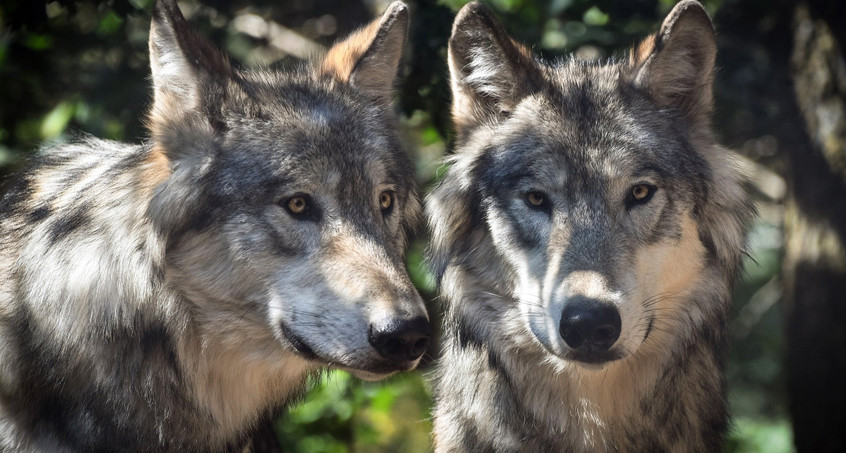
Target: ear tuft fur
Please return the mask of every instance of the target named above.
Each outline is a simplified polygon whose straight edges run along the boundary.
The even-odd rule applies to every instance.
[[[194,33],[177,6],[175,0],[158,0],[153,9],[149,43],[151,68],[154,91],[154,100],[148,123],[154,140],[168,157],[173,159],[171,152],[182,152],[174,147],[167,146],[168,139],[181,136],[209,134],[222,127],[219,113],[227,82],[233,75],[228,59],[213,46]]]
[[[514,108],[521,99],[540,88],[544,76],[529,49],[514,41],[507,33],[495,17],[492,11],[480,3],[472,2],[464,6],[456,16],[449,42],[448,57],[453,95],[453,109],[454,122],[459,135],[486,121],[499,118]]]
[[[707,124],[713,107],[712,88],[716,55],[716,43],[714,27],[707,13],[699,2],[692,0],[683,0],[676,5],[668,15],[658,33],[647,38],[630,53],[630,69],[635,85],[646,90],[661,107],[676,107],[695,124]]]
[[[380,18],[354,33],[341,42],[333,46],[328,52],[321,66],[321,72],[343,82],[349,83],[366,93],[386,103],[390,103],[392,97],[394,85],[408,32],[409,18],[408,6],[398,1],[391,4]]]

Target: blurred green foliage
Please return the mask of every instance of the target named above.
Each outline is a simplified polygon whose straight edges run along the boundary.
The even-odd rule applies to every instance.
[[[14,174],[42,142],[67,140],[79,131],[114,140],[138,141],[146,138],[143,120],[150,101],[146,48],[151,0],[0,0],[0,178]],[[781,227],[777,218],[764,216],[754,232],[744,280],[737,288],[729,375],[734,428],[724,450],[731,452],[790,452],[791,434],[786,411],[783,372],[783,321],[777,301],[781,249]],[[308,395],[274,424],[286,452],[413,452],[430,450],[430,393],[421,372],[407,373],[379,383],[362,382],[336,370],[316,378]],[[545,58],[606,58],[620,54],[658,26],[675,0],[489,0],[510,33]],[[246,34],[236,19],[255,16],[284,27],[323,47],[375,16],[388,2],[379,0],[290,0],[187,0],[179,3],[194,27],[245,65],[274,64],[293,57],[291,50],[277,47],[268,37]],[[398,97],[406,136],[417,161],[419,183],[426,188],[435,178],[451,139],[445,51],[453,16],[466,0],[422,0],[412,3],[413,19],[405,69]],[[717,87],[719,133],[751,157],[765,159],[772,154],[755,154],[767,133],[748,125],[763,115],[750,111],[742,101],[742,74],[761,74],[760,61],[739,58],[720,61],[740,76],[723,78]],[[408,257],[410,274],[435,315],[441,311],[435,302],[434,281],[423,264],[424,236],[413,243]],[[720,18],[741,0],[705,0],[705,5],[721,27]],[[780,201],[761,198],[762,203],[777,211]],[[730,48],[733,43],[720,42],[721,48]]]
[[[350,450],[363,451],[406,452],[411,453],[431,451],[430,431],[432,426],[429,414],[429,395],[420,373],[405,373],[378,383],[360,381],[341,371],[332,371],[320,377],[304,402],[292,408],[276,422],[275,428],[282,440],[283,451],[312,452],[345,452]]]

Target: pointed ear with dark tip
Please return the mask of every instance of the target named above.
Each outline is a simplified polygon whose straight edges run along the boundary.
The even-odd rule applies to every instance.
[[[178,135],[193,127],[199,128],[207,132],[213,132],[221,127],[219,115],[222,99],[226,84],[232,72],[227,58],[213,46],[195,34],[176,5],[175,0],[158,0],[154,6],[150,32],[149,46],[154,95],[153,107],[149,119],[149,124],[154,140],[158,141],[165,137]]]
[[[489,9],[477,1],[464,6],[459,12],[454,21],[448,49],[448,60],[453,98],[452,112],[456,130],[460,135],[478,124],[507,115],[522,99],[540,88],[543,78],[541,71],[531,54],[530,50],[514,41],[506,32]]]
[[[409,20],[408,6],[398,0],[390,5],[381,17],[330,48],[321,66],[321,72],[358,88],[367,94],[388,103],[391,101],[395,82],[407,35]]]
[[[694,0],[683,0],[676,5],[664,21],[659,32],[643,41],[630,55],[631,74],[635,85],[646,90],[660,107],[676,107],[695,124],[707,124],[713,107],[712,86],[714,75],[714,67],[717,49],[713,24],[701,4]]]

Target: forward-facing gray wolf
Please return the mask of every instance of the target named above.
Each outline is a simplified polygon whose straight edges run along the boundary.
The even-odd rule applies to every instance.
[[[443,355],[436,381],[434,436],[437,451],[719,451],[727,424],[726,389],[723,367],[730,296],[745,245],[745,232],[755,214],[729,152],[716,143],[709,124],[716,45],[713,25],[701,4],[687,0],[675,5],[657,34],[646,39],[623,60],[540,62],[508,36],[490,11],[476,2],[463,7],[454,22],[448,53],[457,141],[447,174],[427,199],[427,214],[432,232],[431,257],[446,308]]]
[[[305,376],[326,366],[348,370],[359,377],[374,379],[415,367],[429,340],[430,329],[425,309],[405,270],[403,258],[407,234],[419,217],[420,204],[414,189],[413,166],[400,144],[390,100],[409,23],[407,6],[395,2],[377,21],[332,48],[322,62],[281,71],[236,69],[217,50],[193,33],[173,0],[160,0],[154,7],[149,45],[154,90],[149,143],[133,146],[89,138],[47,150],[2,200],[0,229],[0,451],[222,451],[238,448],[254,428],[303,389]]]

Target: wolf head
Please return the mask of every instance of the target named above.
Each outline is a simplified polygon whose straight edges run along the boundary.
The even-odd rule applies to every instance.
[[[721,301],[727,300],[729,282],[739,262],[746,211],[745,197],[725,151],[715,145],[710,132],[711,90],[716,49],[713,25],[703,8],[696,1],[683,1],[669,14],[659,32],[635,48],[626,62],[586,62],[573,59],[549,65],[533,59],[531,52],[510,38],[488,9],[475,2],[464,7],[457,16],[448,48],[457,146],[448,175],[426,204],[433,232],[433,258],[437,273],[446,280],[451,267],[461,267],[515,304],[491,310],[513,310],[529,347],[541,346],[551,356],[581,363],[603,363],[634,355],[649,337],[664,335],[685,315],[692,321],[725,310],[723,304],[680,308],[716,271]],[[466,298],[452,303],[460,305],[473,303]]]
[[[193,33],[173,0],[162,0],[154,8],[150,39],[154,100],[149,120],[153,146],[149,165],[151,177],[160,180],[147,213],[167,243],[167,279],[185,297],[204,334],[234,348],[244,348],[257,357],[279,357],[289,353],[316,364],[329,364],[371,379],[416,366],[428,342],[430,331],[426,311],[403,266],[407,234],[419,219],[419,201],[415,192],[413,167],[396,132],[391,96],[408,27],[408,7],[396,2],[373,24],[331,48],[322,64],[277,71],[269,70],[244,71],[233,68],[225,56]]]

